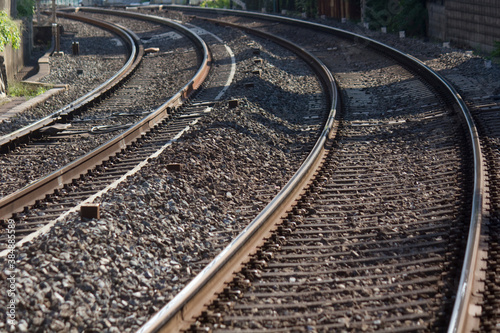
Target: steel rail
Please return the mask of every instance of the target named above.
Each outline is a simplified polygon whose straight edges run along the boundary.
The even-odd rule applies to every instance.
[[[221,291],[227,281],[249,257],[249,255],[257,249],[271,233],[281,219],[286,216],[296,200],[305,192],[320,165],[321,165],[328,150],[328,145],[336,131],[334,124],[339,101],[335,81],[330,71],[319,59],[300,47],[284,39],[251,28],[239,27],[249,32],[271,40],[296,53],[306,61],[319,76],[328,93],[330,110],[321,133],[314,147],[299,169],[279,193],[249,225],[204,269],[172,300],[139,329],[139,333],[160,332],[173,332],[187,327],[190,319],[201,311],[206,303],[214,297],[216,292]]]
[[[111,90],[130,75],[141,61],[143,53],[143,48],[137,35],[130,31],[116,24],[113,24],[98,20],[94,20],[74,15],[57,12],[58,17],[64,17],[69,19],[82,21],[94,25],[101,27],[114,33],[120,37],[126,44],[130,54],[126,62],[119,71],[103,83],[91,91],[77,99],[68,105],[37,121],[27,126],[17,130],[4,136],[0,137],[0,152],[5,152],[10,150],[18,143],[27,141],[43,128],[54,124],[68,117],[73,113],[78,111],[97,100],[106,93]]]
[[[336,28],[317,23],[275,15],[236,10],[201,8],[176,5],[160,5],[159,9],[167,8],[207,13],[207,12],[228,15],[235,15],[253,18],[257,18],[296,25],[329,33],[345,39],[348,39],[381,52],[391,57],[424,79],[436,89],[446,96],[448,103],[461,118],[467,130],[472,151],[474,171],[473,179],[473,194],[470,208],[471,212],[467,244],[457,294],[448,329],[449,333],[470,331],[476,320],[475,306],[472,302],[474,293],[477,294],[476,284],[480,285],[478,274],[480,267],[479,261],[480,253],[480,243],[481,229],[485,207],[485,173],[478,131],[471,114],[463,99],[453,86],[442,76],[427,66],[418,59],[389,46],[367,37]]]
[[[182,87],[176,94],[154,111],[127,130],[99,147],[56,171],[40,179],[18,191],[10,195],[0,199],[0,219],[5,219],[15,212],[22,210],[25,206],[33,204],[37,200],[43,198],[44,195],[53,190],[62,186],[106,160],[112,155],[122,150],[137,139],[143,135],[157,124],[168,116],[171,109],[177,107],[186,101],[195,90],[199,88],[207,76],[210,69],[211,57],[207,46],[202,39],[187,29],[173,22],[163,19],[166,24],[179,30],[193,40],[197,48],[202,55],[201,64],[197,71],[187,84]],[[115,10],[114,15],[118,14]]]

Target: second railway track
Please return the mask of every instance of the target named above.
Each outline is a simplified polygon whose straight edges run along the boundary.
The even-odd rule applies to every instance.
[[[2,176],[9,181],[3,184],[1,191],[4,196],[57,169],[94,149],[134,124],[157,108],[172,96],[194,75],[197,61],[196,51],[192,48],[183,53],[183,48],[186,42],[181,35],[158,25],[152,25],[142,29],[149,31],[149,36],[169,33],[178,39],[178,41],[170,40],[169,47],[165,45],[166,38],[154,45],[161,49],[158,53],[145,56],[135,73],[126,83],[103,101],[91,107],[86,107],[84,112],[78,111],[78,115],[70,114],[66,111],[51,118],[59,125],[63,124],[62,129],[54,126],[41,130],[43,139],[38,139],[24,147],[20,147],[11,153],[3,156],[4,171]],[[181,63],[194,70],[185,70],[181,76],[172,64]],[[179,51],[177,56],[172,56],[172,49]],[[141,32],[141,36],[146,39],[148,32]],[[59,154],[65,150],[67,154]]]

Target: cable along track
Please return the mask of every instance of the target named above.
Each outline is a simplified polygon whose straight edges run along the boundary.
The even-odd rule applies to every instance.
[[[160,123],[171,118],[175,110],[185,102],[201,86],[208,74],[211,59],[207,47],[203,40],[189,30],[180,25],[170,21],[155,18],[155,22],[169,26],[180,31],[192,40],[202,54],[200,64],[196,72],[182,88],[161,105],[117,136],[95,149],[58,170],[38,180],[18,191],[1,199],[0,204],[0,217],[4,219],[10,218],[13,213],[29,212],[33,208],[36,214],[36,210],[47,206],[47,202],[50,202],[59,197],[63,186],[65,190],[77,183],[77,178],[86,179],[85,173],[94,173],[93,168],[101,163],[105,163],[115,154],[123,151]],[[48,230],[54,225],[56,216],[65,215],[71,211],[66,204],[56,205],[55,211],[48,214],[48,221],[41,221],[40,216],[33,216],[20,224],[16,213],[13,218],[19,223],[15,226],[20,230],[16,235],[16,239],[20,241],[19,245]],[[75,203],[74,198],[69,200],[69,208],[74,206],[86,198],[79,194],[75,199],[80,200]],[[6,234],[2,234],[3,247],[6,247]],[[26,235],[32,233],[42,227],[44,228],[26,238]],[[117,175],[121,176],[127,172],[120,171]],[[148,19],[148,16],[141,16],[141,19]],[[93,99],[99,98],[94,92]],[[95,186],[91,191],[97,192]],[[108,184],[113,181],[108,178]],[[6,249],[1,254],[6,255]],[[30,221],[34,217],[36,221]],[[91,193],[86,193],[88,197]],[[73,16],[68,14],[64,16]]]
[[[292,34],[286,27],[264,26],[302,44],[307,38],[300,39],[296,26],[306,27],[362,44],[361,52],[355,50],[344,40],[335,40],[338,51],[351,48],[354,53],[336,52],[315,52],[336,75],[343,92],[346,110],[333,148],[306,195],[286,217],[278,231],[270,237],[230,284],[197,320],[190,330],[230,331],[236,329],[252,332],[302,330],[439,330],[462,331],[473,321],[474,307],[471,303],[471,292],[475,290],[474,274],[477,269],[478,242],[483,206],[483,174],[480,148],[474,123],[460,95],[441,77],[414,58],[370,39],[326,26],[280,17],[233,11],[201,11],[197,12],[252,16],[252,27],[260,26],[255,17],[295,24]],[[192,307],[188,300],[203,286],[214,282],[203,277],[215,275],[215,267],[230,259],[250,233],[255,233],[258,217],[203,273],[157,316],[156,321],[144,326],[143,331],[160,330],[160,322],[170,320],[167,325],[185,326],[190,319]],[[228,274],[240,270],[237,266],[221,268]],[[356,67],[357,76],[344,69],[346,65]],[[474,156],[473,165],[467,165],[468,155]],[[193,10],[168,5],[167,9]],[[388,87],[394,87],[397,93],[392,95]],[[456,279],[461,269],[460,284]],[[368,73],[376,77],[367,80]],[[387,105],[402,105],[392,109]]]

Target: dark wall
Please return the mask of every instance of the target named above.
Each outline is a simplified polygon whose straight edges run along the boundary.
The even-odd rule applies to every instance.
[[[495,41],[500,41],[500,0],[445,0],[443,4],[438,3],[435,1],[428,1],[429,21],[429,35],[446,41],[450,41],[459,45],[477,48],[486,51],[491,51],[494,47]],[[440,12],[444,10],[444,17]]]

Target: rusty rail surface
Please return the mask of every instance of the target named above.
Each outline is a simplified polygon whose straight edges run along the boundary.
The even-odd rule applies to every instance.
[[[199,88],[207,76],[210,69],[211,59],[208,48],[204,41],[196,35],[182,26],[168,20],[156,18],[155,22],[166,24],[180,31],[194,41],[202,56],[201,64],[198,70],[189,82],[178,92],[156,110],[147,116],[123,133],[97,148],[60,169],[5,197],[0,200],[0,219],[5,219],[15,212],[22,210],[25,206],[33,204],[37,200],[42,198],[49,192],[61,187],[65,184],[70,182],[75,178],[91,169],[106,160],[112,155],[120,151],[140,137],[152,128],[166,117],[170,109],[178,106],[185,102],[195,90]],[[141,19],[149,19],[148,15],[141,15]],[[115,10],[113,14],[119,14]]]

